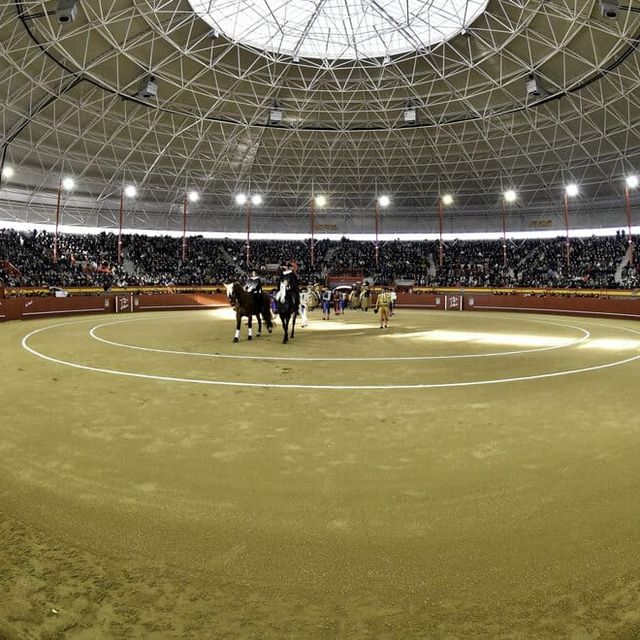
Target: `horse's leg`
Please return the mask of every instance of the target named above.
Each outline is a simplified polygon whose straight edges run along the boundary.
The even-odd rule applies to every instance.
[[[280,314],[280,318],[283,329],[283,343],[287,343],[288,341],[288,327],[289,321],[288,317],[283,314]]]
[[[262,323],[259,311],[258,313],[254,314],[256,315],[257,322],[258,324],[258,328],[256,337],[260,337],[261,335]]]
[[[252,340],[252,314],[248,314],[248,340]]]
[[[292,315],[292,320],[290,336],[293,340],[294,337],[296,320],[298,315],[297,312]]]
[[[234,339],[233,337],[233,342],[236,343],[239,341],[240,333],[241,320],[241,316],[237,311],[236,316],[236,329]]]

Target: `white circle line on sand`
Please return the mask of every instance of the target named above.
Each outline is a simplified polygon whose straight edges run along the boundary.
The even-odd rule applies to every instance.
[[[639,360],[640,355],[612,362],[594,366],[549,373],[507,378],[464,382],[381,385],[316,385],[219,381],[156,375],[94,367],[57,359],[40,352],[27,344],[30,338],[42,332],[63,326],[79,322],[50,325],[33,331],[24,336],[21,341],[22,347],[33,355],[53,363],[82,370],[119,376],[160,381],[235,387],[310,390],[409,390],[482,386],[516,382],[529,381],[566,376],[595,371],[611,368]],[[640,331],[625,327],[614,327],[635,334],[640,336]]]
[[[344,362],[387,361],[419,361],[482,358],[543,352],[577,345],[588,340],[591,334],[588,330],[578,326],[548,321],[521,318],[521,320],[543,324],[572,328],[582,332],[582,336],[556,345],[531,349],[473,354],[467,354],[432,356],[365,357],[305,357],[222,354],[206,352],[196,352],[153,348],[112,341],[97,335],[97,331],[103,327],[136,321],[138,319],[128,319],[98,324],[90,329],[89,334],[93,339],[112,346],[148,352],[201,357],[247,360],[281,361]]]

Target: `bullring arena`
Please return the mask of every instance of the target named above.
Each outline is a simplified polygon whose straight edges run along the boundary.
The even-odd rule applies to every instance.
[[[640,250],[640,9],[614,0],[341,0],[174,0],[0,0],[0,640],[638,640],[640,636]],[[265,323],[249,338],[247,313]],[[286,319],[297,314],[295,332],[287,342]]]
[[[232,637],[413,637],[636,638],[638,602],[633,515],[638,507],[636,461],[638,446],[637,389],[640,354],[640,326],[636,320],[508,312],[450,311],[398,307],[389,329],[381,333],[371,312],[351,311],[323,323],[317,310],[289,345],[282,345],[278,333],[232,344],[233,315],[225,302],[204,310],[55,317],[2,325],[5,423],[2,448],[4,619],[10,621],[5,637]]]

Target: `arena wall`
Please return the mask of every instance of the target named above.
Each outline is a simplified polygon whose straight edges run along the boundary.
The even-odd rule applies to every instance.
[[[401,308],[432,309],[444,311],[507,311],[613,317],[640,319],[640,297],[632,296],[629,291],[623,296],[583,296],[575,292],[563,291],[562,295],[514,293],[507,295],[496,294],[489,291],[475,290],[471,292],[407,292],[398,294],[397,306]],[[115,294],[91,295],[74,295],[62,298],[50,296],[42,297],[17,296],[0,298],[0,321],[40,318],[52,316],[71,316],[87,314],[102,314],[203,309],[229,306],[225,294],[206,292],[172,293],[142,293],[120,292]]]

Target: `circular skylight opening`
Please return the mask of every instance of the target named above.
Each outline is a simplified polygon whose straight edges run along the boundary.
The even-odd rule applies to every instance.
[[[489,0],[358,0],[189,0],[194,11],[211,26],[214,34],[220,34],[234,42],[262,50],[294,57],[330,60],[347,59],[387,58],[394,55],[425,49],[451,38],[465,29],[484,11]]]

